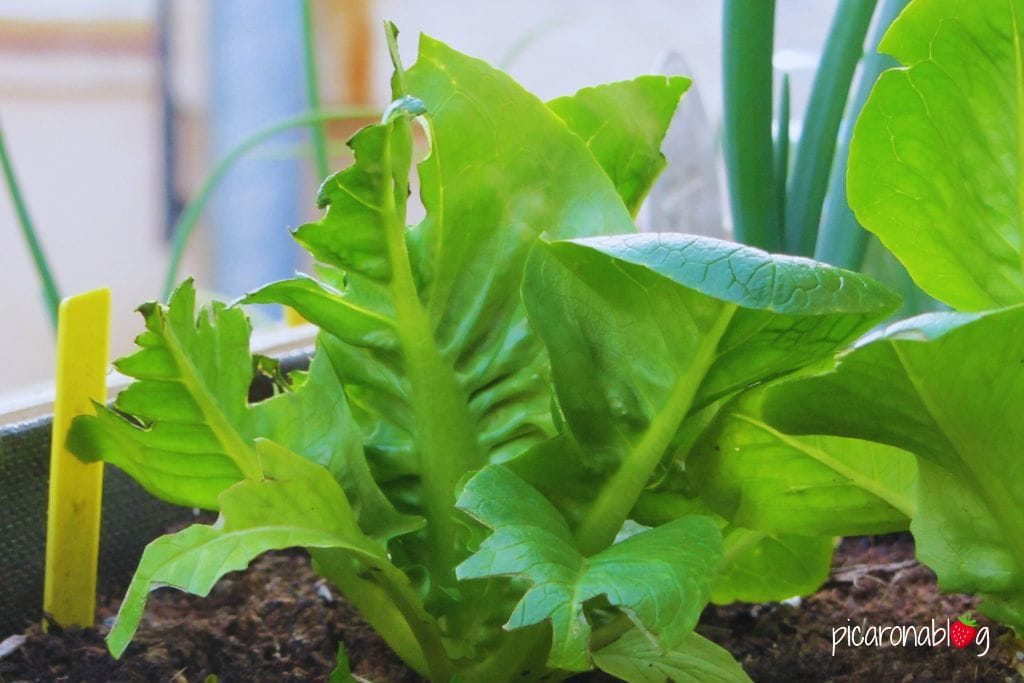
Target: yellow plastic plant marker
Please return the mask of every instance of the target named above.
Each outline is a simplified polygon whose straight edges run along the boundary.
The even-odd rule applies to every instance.
[[[74,416],[95,413],[91,401],[105,402],[111,291],[104,288],[67,298],[61,302],[58,316],[56,393],[53,418],[47,527],[46,564],[44,586],[44,610],[61,625],[90,626],[94,618],[103,472],[103,463],[82,463],[65,448],[66,435]]]
[[[291,327],[299,326],[307,323],[308,322],[294,309],[288,306],[284,306],[284,318],[287,325]]]

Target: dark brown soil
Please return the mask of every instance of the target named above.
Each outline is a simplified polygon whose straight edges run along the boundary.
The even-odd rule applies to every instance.
[[[938,647],[892,646],[837,647],[832,654],[833,629],[847,625],[910,626],[943,626],[974,607],[978,601],[964,595],[939,593],[933,571],[914,561],[913,542],[908,534],[879,538],[848,538],[843,541],[835,556],[830,580],[818,592],[794,605],[783,603],[708,607],[697,630],[731,651],[754,681],[761,683],[800,681],[829,681],[837,683],[872,681],[927,683],[933,681],[982,682],[1024,681],[1024,642],[1016,641],[1009,630],[977,615],[979,626],[989,626],[990,649],[984,657],[975,644],[960,651],[944,643]]]
[[[376,681],[402,683],[422,680],[408,671],[344,601],[313,572],[307,555],[299,550],[262,555],[247,571],[231,573],[221,580],[206,599],[165,588],[150,596],[142,623],[131,645],[121,660],[112,660],[103,640],[121,599],[102,599],[98,609],[98,621],[107,626],[89,630],[52,628],[44,635],[36,626],[27,632],[28,640],[6,659],[0,659],[0,682],[29,681],[144,681],[203,682],[213,673],[224,683],[256,681],[325,681],[335,664],[338,641],[343,639],[354,671]]]
[[[26,641],[0,660],[0,681],[152,681],[199,682],[214,674],[222,681],[324,681],[333,667],[337,640],[343,640],[355,674],[378,683],[403,683],[421,680],[403,667],[346,604],[312,573],[307,556],[296,551],[266,555],[247,571],[231,574],[219,583],[205,600],[168,590],[153,594],[135,640],[121,661],[111,659],[101,638],[106,629],[63,630],[53,625],[45,635],[37,628],[28,630]],[[1024,681],[1024,646],[1006,630],[982,618],[978,622],[990,628],[990,651],[980,658],[974,645],[961,651],[950,647],[839,647],[832,655],[832,628],[848,625],[930,625],[933,618],[940,625],[973,607],[974,600],[960,595],[939,595],[932,572],[913,561],[913,544],[906,535],[877,539],[846,539],[837,553],[831,580],[817,593],[798,604],[735,605],[708,608],[698,630],[731,651],[755,681]],[[114,615],[118,600],[105,600],[98,610],[102,624]],[[575,680],[611,680],[594,675]]]

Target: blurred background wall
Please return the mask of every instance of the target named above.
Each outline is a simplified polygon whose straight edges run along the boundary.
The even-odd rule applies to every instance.
[[[296,0],[5,0],[0,6],[0,122],[29,207],[64,295],[109,285],[114,295],[112,354],[127,353],[140,326],[134,307],[159,296],[167,262],[169,231],[184,203],[196,193],[215,162],[230,146],[263,123],[306,107],[299,41],[301,3]],[[407,65],[415,60],[417,34],[422,31],[510,72],[524,86],[546,100],[591,85],[651,72],[671,52],[686,60],[716,136],[721,107],[721,0],[494,0],[320,0],[313,5],[324,105],[358,105],[377,113],[386,106],[389,67],[380,24],[387,17],[401,27],[400,46]],[[301,262],[285,231],[316,215],[314,200],[319,181],[311,166],[307,134],[278,137],[249,156],[218,190],[191,243],[182,269],[206,295],[232,299],[260,279],[285,274]],[[33,268],[5,190],[0,193],[0,398],[42,386],[52,377],[53,336]],[[836,0],[778,0],[775,65],[792,78],[794,119],[800,118]],[[331,139],[339,146],[360,121],[330,126]],[[347,164],[340,149],[333,166]]]

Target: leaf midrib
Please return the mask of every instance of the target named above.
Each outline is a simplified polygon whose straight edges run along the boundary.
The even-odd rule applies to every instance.
[[[779,431],[760,420],[744,414],[736,414],[737,418],[767,433],[793,449],[802,453],[839,474],[857,486],[882,500],[908,518],[913,518],[917,507],[913,501],[866,475],[845,465],[822,449],[811,446],[792,436]]]
[[[687,370],[678,377],[667,399],[652,419],[640,439],[631,446],[620,466],[603,487],[578,528],[574,538],[583,556],[589,556],[610,545],[627,517],[632,506],[643,490],[690,409],[702,381],[717,358],[718,345],[740,306],[722,302],[722,310],[711,328],[701,334],[701,341]]]
[[[395,321],[410,388],[410,403],[414,417],[419,474],[423,485],[425,514],[428,521],[427,532],[431,539],[430,568],[434,581],[441,586],[454,583],[457,560],[453,539],[456,535],[455,494],[457,483],[464,473],[481,462],[480,447],[469,411],[468,397],[458,383],[454,368],[445,362],[438,348],[428,313],[419,296],[406,240],[404,187],[399,195],[391,181],[382,184],[381,212],[392,275],[388,284],[395,307]],[[384,152],[386,178],[395,178],[392,163],[392,135],[387,135]],[[393,126],[410,126],[409,121],[396,121]],[[403,197],[403,204],[396,202],[398,195]]]
[[[165,342],[181,373],[179,379],[198,406],[214,436],[224,448],[226,454],[239,469],[246,479],[257,481],[263,479],[263,472],[254,448],[241,437],[237,429],[228,419],[204,383],[198,379],[201,375],[189,356],[185,351],[166,316],[161,312],[161,322],[163,329]]]

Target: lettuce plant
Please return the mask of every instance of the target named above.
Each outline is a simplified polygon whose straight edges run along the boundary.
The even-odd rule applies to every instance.
[[[803,259],[681,234],[634,234],[632,218],[664,162],[657,149],[687,80],[652,76],[588,89],[544,104],[523,90],[506,75],[424,36],[417,63],[406,71],[399,62],[391,30],[394,102],[380,120],[353,136],[354,165],[325,180],[317,199],[325,215],[294,233],[317,262],[316,274],[270,284],[244,297],[245,304],[288,304],[321,329],[309,370],[286,378],[248,349],[249,324],[241,307],[215,304],[196,313],[194,287],[185,281],[166,304],[145,304],[139,350],[116,365],[136,380],[112,405],[75,421],[68,444],[82,459],[111,461],[163,499],[220,512],[218,521],[156,539],[145,552],[107,642],[115,656],[125,651],[152,587],[171,586],[204,596],[221,576],[269,549],[307,547],[319,572],[332,581],[413,669],[437,681],[557,680],[596,667],[630,681],[746,679],[730,655],[693,631],[708,600],[777,599],[814,589],[827,573],[833,534],[905,529],[913,461],[899,449],[840,437],[789,437],[761,420],[761,386],[830,357],[896,307],[898,297],[867,277]],[[758,506],[737,504],[736,476],[726,466],[696,465],[731,435],[788,462],[781,471],[759,466],[738,485],[757,489]],[[431,151],[417,166],[424,219],[407,226],[414,120],[426,129]],[[272,377],[279,391],[267,401],[249,405],[246,392],[256,372]],[[830,495],[852,512],[845,522],[819,515]]]

